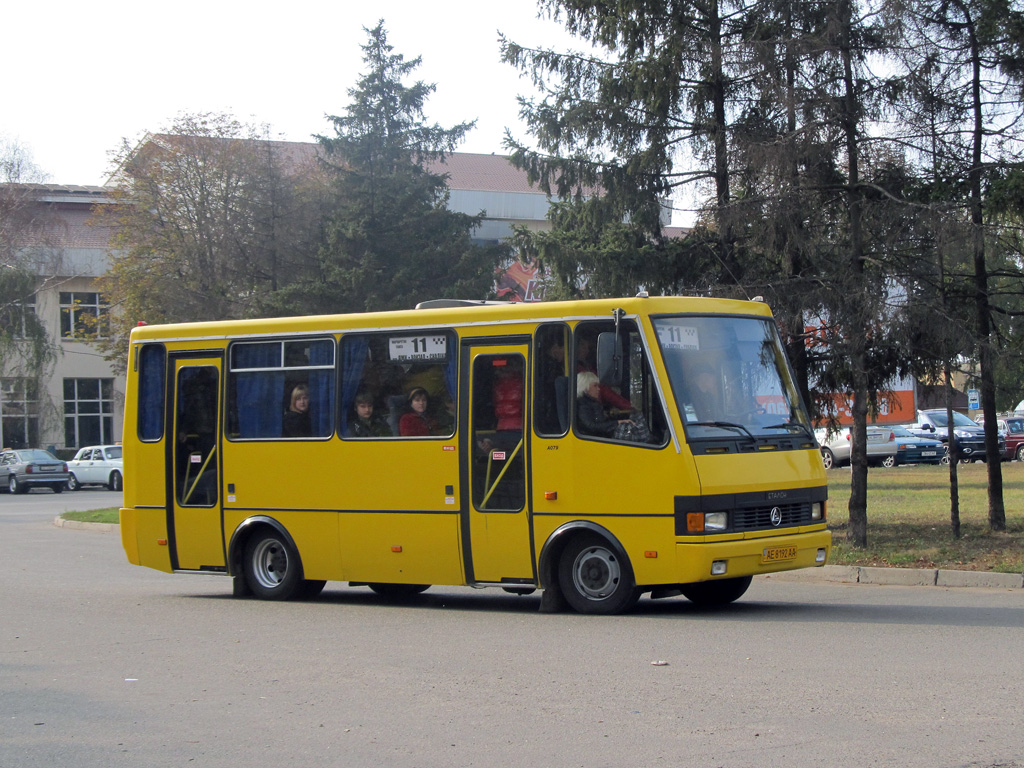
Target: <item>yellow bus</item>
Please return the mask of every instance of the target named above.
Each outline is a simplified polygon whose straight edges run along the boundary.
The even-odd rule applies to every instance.
[[[701,604],[723,604],[741,597],[756,574],[825,565],[830,550],[824,465],[770,312],[762,302],[640,295],[634,298],[540,303],[430,301],[408,311],[151,326],[141,324],[131,334],[124,426],[124,505],[120,512],[122,542],[129,562],[167,572],[219,573],[233,577],[234,593],[275,600],[315,596],[328,580],[368,587],[385,596],[409,597],[433,585],[495,587],[522,594],[541,589],[540,609],[612,614],[630,609],[641,595],[685,597]]]

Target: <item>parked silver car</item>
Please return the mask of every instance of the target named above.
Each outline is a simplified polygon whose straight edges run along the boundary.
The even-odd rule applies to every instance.
[[[870,465],[890,467],[895,465],[898,447],[892,429],[888,427],[867,426],[867,458]],[[815,435],[821,447],[822,458],[826,469],[849,463],[852,444],[850,427],[844,427],[830,436],[825,429],[816,430]]]
[[[69,475],[66,486],[73,491],[87,485],[103,485],[116,492],[123,489],[123,472],[122,445],[105,445],[103,446],[92,446],[81,448],[68,464]]]
[[[56,493],[62,493],[69,478],[67,464],[61,461],[44,449],[7,449],[0,452],[0,487],[6,488],[9,493],[26,493],[31,487],[49,487]]]

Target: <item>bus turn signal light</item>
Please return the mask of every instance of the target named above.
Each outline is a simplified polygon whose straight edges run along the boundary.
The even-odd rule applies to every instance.
[[[644,552],[644,558],[655,559],[659,556],[657,551],[651,551],[649,550]]]
[[[396,546],[391,546],[391,551],[395,553],[399,553],[403,552],[401,544]]]
[[[557,491],[545,491],[544,496],[545,500],[557,500]]]

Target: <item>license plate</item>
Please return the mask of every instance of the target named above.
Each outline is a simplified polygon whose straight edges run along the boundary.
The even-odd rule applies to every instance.
[[[55,470],[55,468],[51,466],[42,466],[38,468],[42,472],[51,472]]]
[[[938,452],[934,451],[923,451],[921,455],[924,456],[936,456]]]
[[[797,552],[797,546],[783,546],[781,547],[769,547],[764,549],[762,555],[762,563],[771,563],[796,559]]]

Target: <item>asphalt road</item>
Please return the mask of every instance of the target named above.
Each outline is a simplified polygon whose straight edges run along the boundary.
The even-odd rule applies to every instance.
[[[1024,590],[881,586],[758,579],[741,602],[719,611],[699,610],[684,600],[642,601],[634,614],[618,617],[539,614],[539,597],[434,587],[412,605],[388,605],[368,590],[332,583],[317,601],[281,604],[235,599],[225,577],[163,574],[127,564],[117,534],[58,528],[51,521],[61,510],[117,505],[119,494],[93,490],[57,496],[42,491],[18,498],[0,494],[0,541],[4,554],[0,595],[0,767],[25,768],[136,766],[588,766],[823,766],[937,768],[1024,767]]]

